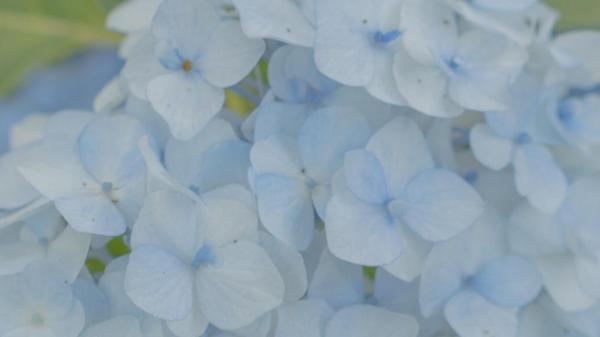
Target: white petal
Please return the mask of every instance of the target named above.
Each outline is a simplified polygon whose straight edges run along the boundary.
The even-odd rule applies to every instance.
[[[544,285],[546,290],[559,307],[566,311],[578,311],[585,310],[596,304],[596,300],[584,291],[578,281],[573,257],[565,255],[555,255],[553,256],[542,257],[537,259],[537,265],[544,281]]]
[[[132,316],[117,316],[106,321],[92,326],[88,328],[82,333],[81,337],[103,337],[107,336],[122,337],[142,337],[142,334],[140,324],[136,318]]]
[[[393,220],[382,205],[373,205],[359,199],[351,193],[347,187],[343,172],[339,171],[334,178],[334,194],[328,205],[326,221],[327,242],[332,253],[340,259],[357,264],[374,266],[387,264],[393,261],[402,253],[402,239],[400,233],[395,229]]]
[[[311,299],[317,299],[324,300],[334,309],[339,309],[347,306],[361,303],[364,298],[364,284],[362,268],[361,266],[342,261],[331,254],[328,249],[323,249],[317,266],[312,276],[307,297]]]
[[[72,282],[79,274],[83,267],[88,253],[91,241],[91,235],[77,232],[68,225],[57,238],[49,244],[47,252],[47,258],[57,266],[61,268],[65,273],[69,282]]]
[[[277,270],[263,249],[251,243],[245,242],[239,242],[224,246],[215,253],[218,262],[213,266],[207,266],[197,271],[196,284],[197,296],[202,311],[211,323],[222,329],[235,329],[251,323],[259,317],[279,305],[284,295],[284,284]]]
[[[306,292],[308,287],[307,274],[303,256],[291,247],[276,239],[272,236],[264,232],[259,233],[260,244],[268,253],[272,261],[277,268],[285,284],[285,294],[284,299],[288,301],[298,300],[303,297]]]
[[[148,85],[148,99],[154,108],[167,122],[174,137],[181,140],[186,140],[190,139],[194,136],[217,114],[224,104],[225,98],[224,91],[206,82],[197,75],[181,73],[177,72],[159,76],[152,80]]]
[[[542,286],[542,279],[535,266],[531,261],[519,256],[510,255],[489,262],[473,279],[473,285],[480,293],[484,297],[493,303],[500,306],[511,308],[524,306],[537,296]]]
[[[37,197],[39,193],[21,174],[17,167],[27,160],[35,159],[37,153],[36,148],[23,148],[14,150],[0,157],[0,186],[2,186],[2,190],[0,193],[0,209],[15,209],[23,206]]]
[[[516,311],[495,306],[471,290],[464,290],[456,295],[449,301],[444,310],[445,316],[452,328],[460,335],[476,337],[484,337],[490,335],[501,337],[512,337],[517,335],[518,325],[518,321]]]
[[[207,319],[198,307],[198,303],[194,301],[191,312],[184,320],[174,321],[167,321],[167,325],[169,329],[178,337],[197,337],[202,334],[207,328],[209,323]]]
[[[382,127],[372,136],[367,145],[367,149],[374,153],[381,164],[383,168],[388,186],[388,192],[391,197],[397,197],[404,186],[413,175],[422,170],[433,167],[433,160],[425,140],[418,126],[411,119],[404,117],[397,117]]]
[[[272,174],[263,174],[256,177],[255,186],[258,204],[258,209],[261,221],[267,230],[277,238],[299,250],[303,250],[307,248],[312,239],[315,221],[315,217],[310,192],[305,183],[301,181],[283,176]]]
[[[350,150],[364,146],[371,133],[366,120],[359,112],[353,109],[341,108],[323,108],[311,114],[304,124],[299,135],[298,144],[299,153],[307,175],[319,182],[328,182],[343,162],[345,153]]]
[[[427,115],[438,117],[456,117],[464,111],[458,106],[449,100],[446,93],[448,81],[445,74],[439,69],[433,66],[423,65],[416,62],[409,55],[404,52],[400,52],[395,55],[393,69],[397,85],[400,92],[410,106]]]
[[[241,23],[245,33],[250,37],[259,38],[269,38],[295,45],[308,46],[312,46],[314,35],[314,29],[308,20],[294,1],[260,0],[255,1],[241,0],[233,0],[234,3],[239,13]]]
[[[224,21],[218,27],[211,37],[211,39],[208,43],[205,54],[201,57],[200,66],[202,75],[207,81],[215,86],[223,88],[231,86],[239,82],[251,71],[265,51],[265,43],[259,39],[250,39],[243,34],[240,24],[235,21]]]
[[[406,196],[402,198],[399,204],[392,202],[390,206],[392,214],[397,214],[416,232],[425,239],[431,241],[439,241],[446,240],[456,235],[468,227],[483,213],[485,204],[477,192],[465,181],[457,175],[449,171],[441,170],[427,170],[418,174],[409,181],[404,192]]]
[[[232,185],[213,190],[201,196],[202,201],[199,205],[199,212],[198,220],[203,226],[205,238],[206,242],[215,247],[230,243],[236,240],[247,239],[251,238],[256,233],[258,226],[258,220],[255,203],[252,194],[241,186]]]
[[[143,245],[136,248],[130,255],[125,281],[125,286],[127,294],[134,303],[147,312],[159,318],[174,320],[182,320],[191,312],[193,299],[192,276],[191,266],[185,265],[183,261],[155,245]]]
[[[487,125],[481,124],[477,124],[470,130],[470,144],[474,155],[480,163],[494,170],[500,170],[509,164],[512,158],[514,147],[512,141],[495,136],[488,127]]]
[[[325,337],[359,337],[363,336],[382,337],[416,337],[419,330],[419,326],[416,320],[410,316],[393,312],[377,307],[369,305],[357,305],[340,310],[336,313],[327,326],[326,330]]]
[[[334,314],[333,310],[323,301],[319,300],[308,299],[284,304],[277,309],[278,324],[275,333],[275,337],[323,337],[327,323]]]
[[[145,171],[143,159],[137,145],[138,141],[148,133],[139,122],[132,118],[124,116],[114,116],[116,117],[100,118],[94,121],[85,128],[78,139],[78,154],[84,168],[100,183],[108,182],[112,184],[115,189],[122,188],[143,176]]]
[[[551,213],[558,209],[565,197],[567,189],[567,181],[561,169],[554,160],[551,153],[545,148],[539,145],[532,144],[518,147],[514,157],[515,183],[519,194],[527,197],[530,203],[539,209],[545,212]]]
[[[203,242],[198,225],[198,216],[196,213],[196,204],[186,196],[177,192],[168,190],[153,192],[147,196],[132,231],[131,238],[131,245],[133,249],[146,244],[151,244],[159,246],[182,258],[192,258],[198,246],[198,242]]]

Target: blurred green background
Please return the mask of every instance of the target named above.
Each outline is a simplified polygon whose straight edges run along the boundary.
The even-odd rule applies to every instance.
[[[60,61],[85,48],[100,45],[117,45],[119,36],[104,29],[104,21],[109,10],[123,0],[0,0],[0,56],[0,96],[10,93],[20,84],[25,75],[33,69]],[[547,1],[561,13],[561,20],[558,27],[559,31],[581,28],[600,28],[600,0],[549,0]]]

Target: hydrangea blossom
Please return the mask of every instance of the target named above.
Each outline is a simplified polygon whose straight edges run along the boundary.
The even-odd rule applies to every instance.
[[[126,66],[98,95],[92,113],[80,110],[30,116],[10,127],[10,150],[0,156],[0,336],[13,337],[349,337],[594,337],[600,334],[600,84],[599,33],[593,30],[553,34],[557,14],[541,0],[126,0],[109,14],[107,27],[126,36],[119,49]]]

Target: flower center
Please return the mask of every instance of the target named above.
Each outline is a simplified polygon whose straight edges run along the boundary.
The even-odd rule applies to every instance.
[[[516,143],[520,145],[525,145],[531,143],[532,140],[529,134],[525,133],[519,133],[515,138]]]
[[[193,66],[192,62],[189,59],[185,59],[182,63],[181,68],[186,72],[190,72],[192,70]]]
[[[214,264],[215,260],[215,256],[213,251],[209,246],[205,244],[197,251],[191,263],[191,264],[194,269],[198,269],[200,267],[205,265]]]

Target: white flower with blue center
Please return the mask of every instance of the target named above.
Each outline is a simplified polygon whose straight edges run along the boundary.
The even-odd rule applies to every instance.
[[[248,39],[243,33],[239,23],[232,20],[222,20],[208,1],[176,0],[165,0],[159,8],[152,24],[152,30],[156,41],[155,56],[163,67],[162,71],[148,79],[146,96],[154,108],[168,123],[172,133],[178,139],[185,140],[193,137],[219,112],[225,102],[224,88],[235,85],[250,72],[264,52],[265,46],[264,41]]]
[[[542,279],[533,262],[526,258],[514,255],[507,255],[506,231],[499,216],[493,210],[487,210],[474,225],[453,239],[440,243],[434,247],[428,257],[420,280],[419,297],[421,311],[426,318],[442,310],[448,324],[461,336],[481,336],[490,335],[502,337],[516,336],[519,323],[517,309],[526,305],[538,295],[542,286]]]
[[[332,176],[342,163],[344,154],[348,151],[363,146],[370,134],[370,128],[365,118],[357,111],[347,108],[326,108],[314,112],[304,123],[297,137],[291,137],[286,134],[275,134],[255,143],[251,151],[251,159],[253,174],[253,185],[257,197],[260,219],[267,230],[276,237],[299,250],[305,250],[312,240],[315,223],[315,211],[321,218],[325,218],[325,208],[330,196],[330,184]]]
[[[416,123],[405,117],[397,117],[379,130],[371,138],[364,149],[347,152],[344,159],[344,164],[333,179],[333,195],[328,205],[325,226],[329,248],[333,254],[343,260],[362,265],[385,266],[391,272],[402,278],[411,279],[418,275],[423,258],[427,253],[426,242],[436,242],[450,239],[469,227],[483,211],[484,204],[477,192],[459,176],[449,171],[434,168],[434,164],[424,138]]]
[[[470,145],[474,155],[480,163],[489,168],[499,170],[512,163],[514,170],[515,185],[518,193],[528,199],[530,203],[544,212],[551,213],[557,210],[564,199],[567,187],[567,180],[559,165],[554,159],[552,154],[546,146],[554,143],[556,136],[549,124],[550,120],[546,117],[543,105],[543,93],[536,79],[524,74],[514,85],[513,94],[513,106],[509,111],[489,112],[485,114],[487,124],[478,124],[473,127],[470,133]]]
[[[280,304],[284,295],[284,284],[278,271],[264,249],[251,241],[256,239],[257,221],[254,202],[248,192],[238,186],[231,186],[210,191],[201,195],[198,201],[178,192],[166,190],[154,192],[148,196],[133,229],[131,243],[133,250],[126,270],[125,287],[127,294],[136,305],[156,317],[168,320],[201,323],[197,332],[202,332],[210,323],[222,329],[237,329],[251,323]]]
[[[525,49],[500,35],[476,29],[470,29],[463,32],[459,31],[457,20],[450,8],[436,2],[409,0],[402,9],[403,30],[405,35],[403,39],[406,50],[399,50],[394,57],[394,72],[399,91],[412,107],[428,115],[436,117],[455,117],[461,114],[464,109],[483,111],[508,109],[510,102],[509,88],[529,57]]]
[[[325,0],[317,2],[317,28],[314,47],[316,65],[321,72],[331,78],[345,85],[365,87],[370,94],[384,102],[399,105],[405,105],[405,101],[398,91],[391,71],[394,52],[401,47],[402,32],[400,26],[400,7],[403,0],[380,0],[372,1],[350,0]]]
[[[5,336],[75,337],[79,336],[85,324],[84,310],[80,302],[73,295],[70,284],[62,272],[51,264],[41,261],[30,264],[20,274],[0,277],[0,335]]]
[[[55,206],[71,227],[80,232],[104,235],[119,235],[125,232],[127,224],[131,224],[140,206],[144,193],[143,185],[145,173],[145,164],[137,146],[138,141],[149,133],[135,120],[124,116],[98,118],[85,127],[75,144],[69,141],[51,142],[45,146],[43,154],[22,165],[20,169],[25,178],[44,196],[53,201]]]

